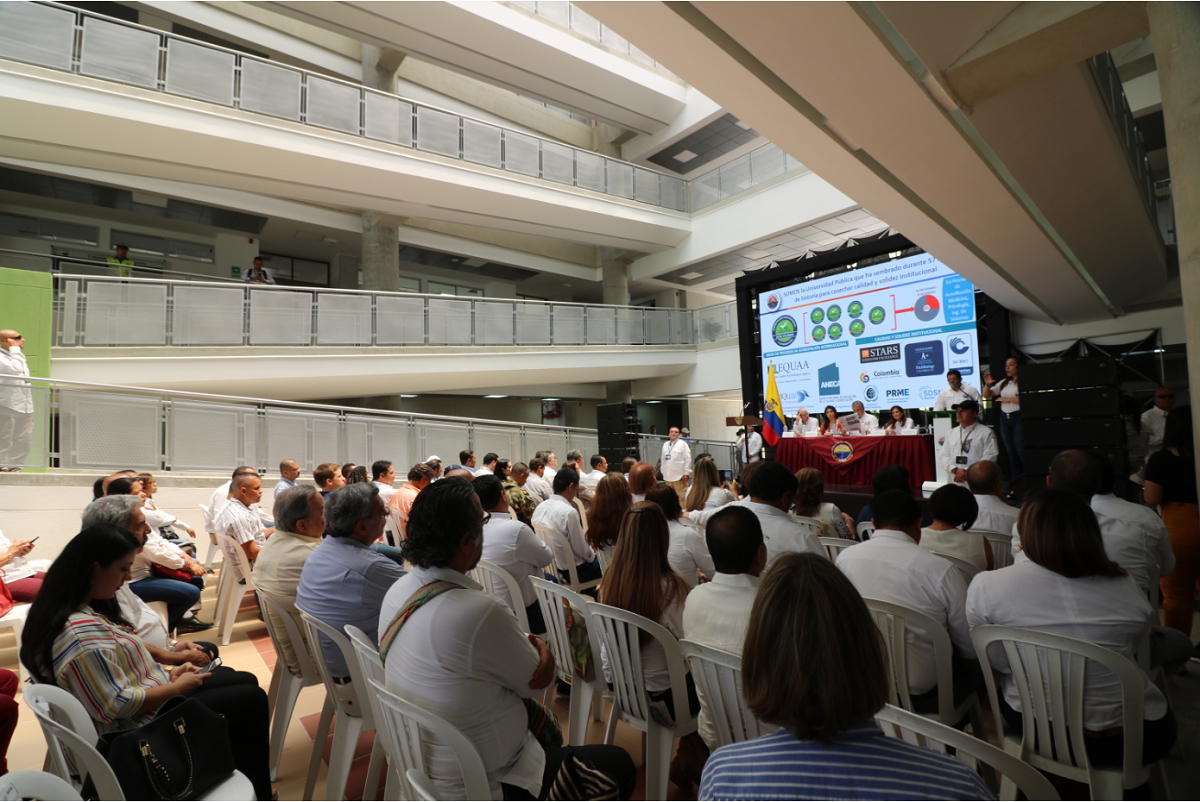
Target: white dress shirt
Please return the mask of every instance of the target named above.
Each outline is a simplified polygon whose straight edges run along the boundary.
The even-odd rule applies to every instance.
[[[985,460],[995,461],[998,457],[998,446],[994,432],[984,424],[977,422],[970,427],[959,426],[952,429],[946,436],[937,454],[939,466],[953,476],[955,470],[968,468],[977,462]],[[958,459],[965,458],[964,462]]]
[[[217,532],[215,524],[217,518],[227,502],[232,482],[230,479],[214,490],[210,498],[208,506],[208,511],[205,522],[206,530],[210,532]]]
[[[184,553],[178,546],[164,539],[156,528],[152,527],[143,548],[136,554],[133,562],[130,581],[134,582],[154,576],[152,564],[158,564],[168,568],[182,569],[185,564]]]
[[[683,630],[685,638],[737,655],[742,654],[752,606],[759,586],[760,578],[746,574],[726,574],[718,572],[713,575],[712,580],[693,589],[685,603],[683,615]],[[699,733],[712,750],[717,746],[712,719],[701,695],[702,708],[698,721]]]
[[[373,481],[372,484],[379,488],[379,494],[386,505],[390,499],[397,491],[393,484],[377,481]]]
[[[1141,417],[1142,430],[1149,434],[1149,455],[1162,449],[1166,420],[1168,413],[1156,406],[1143,413]]]
[[[771,505],[755,502],[747,497],[732,503],[751,510],[758,518],[761,525],[768,554],[768,563],[781,553],[788,552],[802,553],[807,552],[827,556],[826,551],[815,534],[792,518],[790,514]],[[707,520],[720,509],[707,509],[688,513],[690,520],[697,525],[704,526]]]
[[[935,401],[933,409],[937,411],[948,411],[965,400],[969,399],[979,402],[981,398],[979,390],[964,383],[960,386],[960,390],[957,391],[949,387],[940,392]]]
[[[500,782],[518,786],[538,797],[545,766],[545,752],[528,729],[528,717],[523,700],[542,694],[528,687],[539,662],[539,654],[520,627],[510,607],[468,577],[449,568],[414,568],[395,583],[383,599],[377,631],[384,632],[405,602],[421,587],[436,580],[446,580],[466,588],[447,591],[424,604],[401,628],[388,653],[385,666],[387,688],[456,726],[477,748],[488,776],[493,799],[502,798]],[[442,799],[465,799],[458,759],[449,746],[431,734],[425,747],[426,770]]]
[[[524,488],[538,503],[549,500],[553,493],[551,485],[547,482],[545,478],[531,472],[525,484]]]
[[[716,509],[737,500],[733,493],[724,487],[715,487],[711,489],[705,505],[705,509]]]
[[[691,473],[691,453],[687,442],[681,438],[674,441],[669,440],[663,443],[661,455],[661,471],[665,482],[678,482]]]
[[[483,528],[483,544],[482,559],[492,563],[507,571],[517,583],[521,593],[521,606],[528,607],[536,602],[536,594],[529,577],[542,576],[543,568],[551,563],[553,555],[549,547],[540,540],[531,528],[507,513],[492,512],[489,521]],[[511,604],[507,586],[496,585],[496,593],[506,604]]]
[[[607,474],[607,472],[597,469],[589,472],[581,477],[581,484],[584,485],[593,490],[597,487],[601,479],[603,479]]]
[[[573,553],[572,557],[575,565],[592,562],[597,556],[585,540],[580,515],[577,507],[561,495],[555,494],[552,498],[536,507],[530,522],[535,526],[542,525],[566,537],[570,544]],[[551,541],[557,564],[564,566],[569,564],[561,550],[561,546],[558,541]]]
[[[762,458],[762,450],[763,446],[762,437],[756,432],[752,432],[748,439],[745,435],[740,436],[738,440],[737,447],[745,465],[760,461]]]
[[[1001,379],[996,385],[1004,384],[1004,387],[997,392],[997,397],[1000,403],[1001,411],[1005,413],[1011,413],[1020,411],[1020,407],[1019,403],[1006,402],[1005,399],[1017,399],[1019,396],[1019,389],[1017,380]]]
[[[795,419],[792,426],[792,431],[801,437],[809,434],[816,434],[819,429],[819,423],[814,417],[810,415],[807,422],[802,422],[798,416]]]
[[[1001,533],[1011,533],[1015,526],[1020,510],[1007,504],[996,496],[988,494],[974,494],[978,507],[978,514],[972,529],[989,531]]]
[[[546,466],[544,470],[542,478],[553,487],[553,482],[557,472],[557,469]]]
[[[1165,523],[1153,509],[1119,498],[1113,494],[1097,494],[1092,497],[1091,506],[1096,513],[1123,521],[1141,529],[1145,537],[1145,546],[1151,558],[1157,564],[1159,578],[1172,572],[1175,566],[1175,558]]]
[[[859,420],[859,434],[866,436],[877,433],[879,429],[879,422],[877,417],[869,413],[865,412],[858,416]]]
[[[0,406],[22,413],[30,414],[34,411],[31,388],[29,382],[19,379],[0,379]],[[26,376],[30,375],[25,355],[21,353],[14,353],[0,348],[0,374],[5,374]]]
[[[890,428],[895,431],[897,435],[914,435],[919,433],[916,425],[912,418],[906,417],[902,424],[895,424]],[[880,431],[886,433],[888,430],[886,422]],[[888,423],[893,422],[890,419]]]
[[[978,574],[970,585],[967,602],[967,615],[971,628],[991,624],[1029,629],[1085,640],[1134,660],[1134,650],[1148,628],[1153,611],[1145,595],[1129,577],[1093,577],[1067,578],[1028,560],[1003,569]],[[1084,677],[1084,724],[1087,729],[1100,732],[1122,724],[1121,687],[1112,673],[1090,662]],[[991,665],[1005,674],[1003,696],[1012,709],[1021,710],[1020,701],[1002,646],[993,643],[988,652]],[[1167,714],[1167,701],[1149,679],[1144,677],[1145,698],[1144,719],[1153,721]],[[1042,672],[1047,671],[1043,655]]]
[[[129,582],[124,582],[118,590],[116,597],[122,616],[130,623],[134,625],[138,635],[146,645],[165,651],[170,651],[168,634],[156,612],[129,588]]]
[[[481,466],[475,470],[473,475],[477,477],[487,475],[493,475],[493,470],[485,466]]]
[[[853,548],[842,550],[835,562],[863,596],[904,606],[925,614],[946,628],[957,651],[964,657],[974,658],[975,654],[965,614],[967,586],[960,572],[949,562],[923,549],[909,535],[897,530],[877,529],[868,540]],[[937,681],[936,666],[932,640],[921,628],[906,626],[908,680],[910,693],[921,694],[935,688]]]
[[[229,500],[215,520],[214,524],[216,532],[226,534],[233,538],[235,543],[242,544],[252,541],[256,542],[260,547],[265,545],[267,539],[262,527],[260,518],[238,498]]]
[[[26,557],[17,556],[0,568],[0,578],[5,583],[10,583],[34,576],[36,571],[28,565]],[[0,532],[0,552],[6,551],[12,546],[12,542]]]
[[[668,560],[671,566],[688,582],[689,586],[695,587],[698,582],[697,569],[709,580],[714,576],[715,568],[704,537],[696,526],[686,519],[669,521],[669,541]]]
[[[1127,571],[1148,599],[1150,588],[1150,563],[1158,558],[1148,549],[1142,528],[1127,522],[1098,513],[1096,515],[1107,556]],[[1014,524],[1013,532],[1012,549],[1014,564],[1028,561],[1028,557],[1021,548],[1019,531]]]

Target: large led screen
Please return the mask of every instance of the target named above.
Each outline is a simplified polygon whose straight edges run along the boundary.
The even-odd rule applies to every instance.
[[[921,254],[761,293],[758,301],[763,382],[767,382],[769,365],[773,365],[784,412],[791,418],[802,405],[817,417],[828,404],[845,414],[854,400],[862,401],[868,410],[885,409],[897,404],[908,409],[932,406],[939,392],[946,387],[945,374],[951,367],[960,371],[966,383],[978,386],[978,363],[974,286],[928,254]]]

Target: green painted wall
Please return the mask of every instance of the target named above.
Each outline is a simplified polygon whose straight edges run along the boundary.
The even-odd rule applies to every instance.
[[[50,377],[53,317],[53,280],[51,274],[0,267],[0,329],[14,329],[26,337],[22,350],[26,357],[31,376]],[[42,463],[47,437],[44,429],[46,390],[35,385],[33,395],[35,407],[35,427],[32,446],[28,459],[34,465]]]

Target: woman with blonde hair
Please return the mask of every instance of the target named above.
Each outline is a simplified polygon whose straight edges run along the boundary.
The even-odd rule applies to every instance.
[[[824,477],[816,468],[808,467],[798,470],[795,475],[799,483],[792,511],[793,516],[809,518],[820,521],[829,532],[819,536],[827,536],[853,539],[854,522],[835,505],[823,501],[824,487]]]
[[[585,540],[594,550],[604,553],[605,561],[611,558],[618,539],[625,514],[632,505],[629,487],[623,476],[618,473],[608,473],[597,484],[592,505],[587,514],[588,527],[585,533]]]
[[[693,467],[690,488],[686,496],[685,508],[690,511],[705,509],[714,509],[736,500],[733,494],[721,484],[719,471],[713,458],[707,455],[698,458]]]

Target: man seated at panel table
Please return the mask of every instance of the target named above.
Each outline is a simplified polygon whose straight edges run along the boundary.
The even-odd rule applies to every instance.
[[[802,436],[819,433],[819,424],[817,420],[811,416],[806,408],[801,407],[797,411],[797,413],[792,425],[792,431],[798,436]]]
[[[859,422],[858,434],[866,436],[878,433],[879,429],[879,422],[877,417],[866,412],[865,407],[862,402],[857,400],[852,403],[852,410],[857,417]]]

